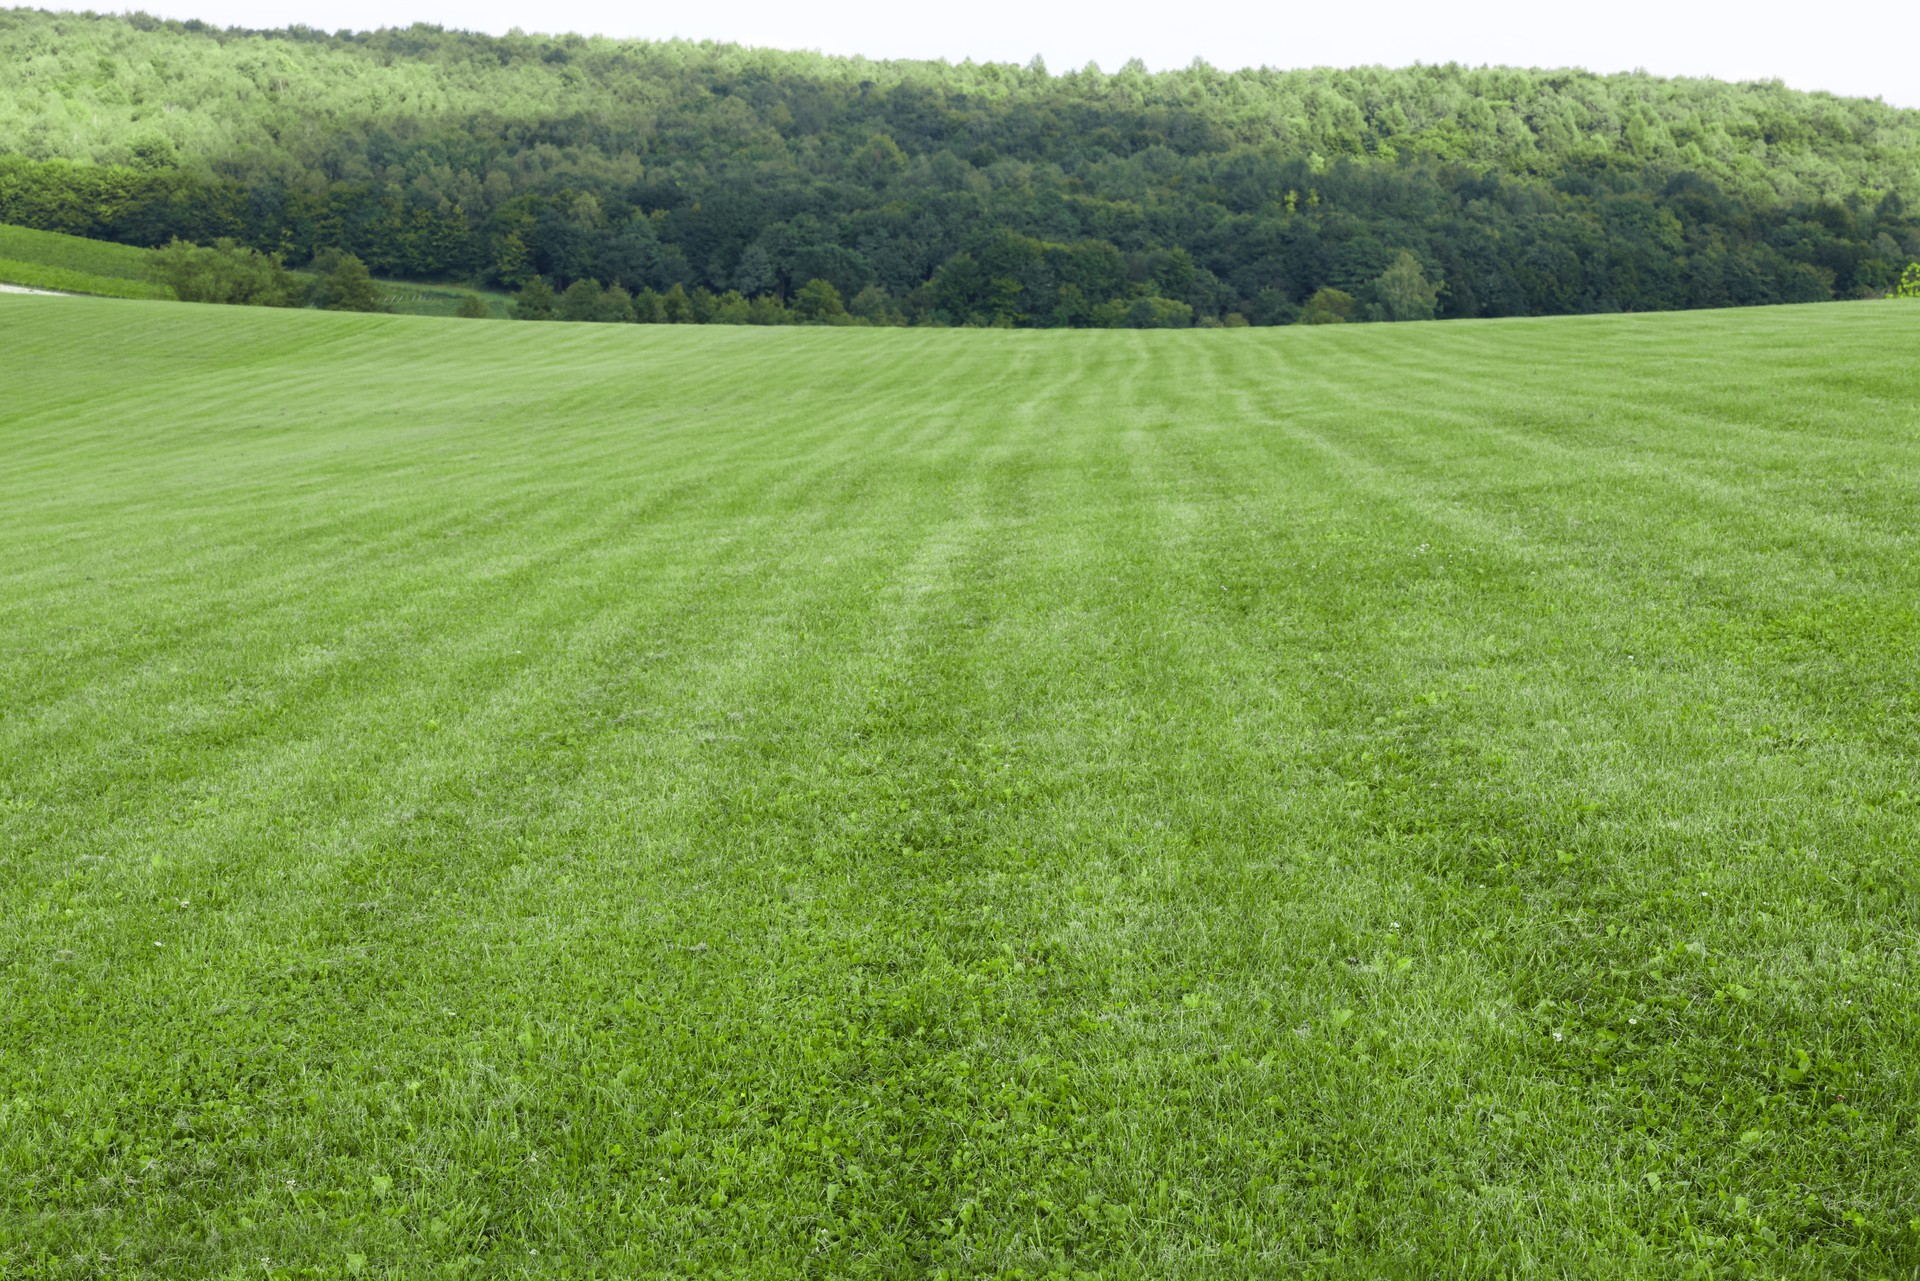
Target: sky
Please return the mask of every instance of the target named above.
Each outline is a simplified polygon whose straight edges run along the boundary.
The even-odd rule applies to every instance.
[[[429,23],[499,34],[512,28],[655,39],[678,37],[876,57],[1025,62],[1038,53],[1055,72],[1096,62],[1109,72],[1136,55],[1156,70],[1188,65],[1197,56],[1222,69],[1460,62],[1711,76],[1729,80],[1780,79],[1792,87],[1883,99],[1898,106],[1920,107],[1920,1],[1859,0],[1832,12],[1805,0],[1728,3],[1723,0],[1530,0],[1362,0],[1358,3],[1141,2],[1060,3],[1043,0],[969,0],[957,5],[902,0],[702,0],[698,3],[636,5],[597,0],[131,0],[132,5],[165,16],[253,28],[299,23],[327,30]]]

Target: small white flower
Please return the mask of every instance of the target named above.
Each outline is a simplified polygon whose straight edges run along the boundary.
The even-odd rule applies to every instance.
[[[1391,928],[1395,930],[1400,929],[1400,924],[1397,920],[1391,923]]]
[[[1637,1025],[1638,1021],[1637,1018],[1630,1018],[1629,1021],[1630,1025]]]
[[[1559,1041],[1563,1040],[1563,1034],[1558,1031],[1552,1033],[1554,1040]]]

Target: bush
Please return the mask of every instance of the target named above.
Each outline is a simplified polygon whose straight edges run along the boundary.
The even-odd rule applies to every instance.
[[[596,280],[582,279],[575,282],[560,296],[556,311],[557,318],[564,321],[603,323],[631,323],[635,317],[632,299],[625,289],[617,284],[610,288],[603,288]]]
[[[240,305],[291,307],[304,303],[306,291],[295,277],[285,269],[278,255],[266,255],[223,237],[207,248],[174,238],[166,247],[155,252],[154,260],[159,276],[182,301]]]
[[[1358,303],[1352,294],[1330,287],[1322,287],[1312,296],[1300,314],[1297,323],[1313,324],[1345,323],[1353,320]]]
[[[1193,308],[1186,303],[1157,296],[1148,296],[1133,300],[1127,309],[1125,323],[1127,327],[1139,329],[1160,328],[1190,328],[1193,321]]]
[[[546,321],[555,319],[556,297],[551,287],[542,277],[536,276],[526,282],[514,298],[512,309],[512,317],[517,320]]]
[[[365,312],[382,312],[390,309],[378,286],[372,279],[364,262],[354,255],[330,248],[316,256],[313,263],[316,278],[311,288],[310,305],[323,310]]]
[[[833,284],[821,277],[809,281],[796,292],[791,310],[796,317],[804,322],[825,323],[839,323],[847,314],[840,294]]]
[[[470,294],[464,296],[455,315],[461,318],[476,319],[492,319],[492,310],[487,301],[477,294]]]
[[[1920,261],[1908,265],[1894,289],[1893,296],[1897,298],[1920,300]]]

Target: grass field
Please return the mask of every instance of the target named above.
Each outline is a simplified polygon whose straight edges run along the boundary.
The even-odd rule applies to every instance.
[[[161,282],[152,264],[152,251],[130,246],[0,224],[0,282],[56,291],[125,299],[174,300],[174,289]],[[498,319],[509,315],[510,295],[494,290],[470,290],[442,283],[382,281],[380,286],[392,311],[401,314],[453,317],[468,293],[479,293]]]
[[[448,284],[387,280],[380,283],[391,308],[399,314],[451,317],[457,315],[460,305],[469,294],[477,294],[487,303],[494,318],[507,318],[511,313],[512,295],[501,291],[470,289]]]
[[[159,281],[150,268],[150,250],[0,224],[0,282],[44,289],[130,299],[174,299],[173,290]]]
[[[13,1277],[1442,1277],[1910,1277],[1920,1273],[1920,361],[1920,306],[1882,303],[1610,318],[1178,333],[993,332],[519,325],[0,296],[0,1276]]]

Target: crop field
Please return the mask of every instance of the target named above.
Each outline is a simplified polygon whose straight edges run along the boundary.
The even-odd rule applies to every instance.
[[[0,296],[0,1240],[0,1277],[1915,1277],[1920,1266],[1920,307],[1889,302],[1595,318],[1184,332],[865,330],[503,324]]]
[[[381,282],[382,291],[391,309],[400,314],[454,317],[467,295],[478,295],[488,306],[493,318],[507,318],[510,314],[512,295],[496,289],[474,289],[439,283],[387,280]]]

